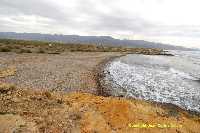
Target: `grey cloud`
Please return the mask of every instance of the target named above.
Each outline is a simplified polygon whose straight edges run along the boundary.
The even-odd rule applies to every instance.
[[[119,31],[141,32],[146,28],[149,27],[153,26],[153,24],[143,19],[138,16],[135,16],[124,11],[120,9],[114,8],[111,6],[112,4],[110,0],[109,2],[105,0],[104,0],[100,2],[105,3],[107,4],[103,4],[108,8],[113,10],[109,13],[105,13],[98,10],[97,9],[95,6],[95,1],[91,0],[90,0],[86,2],[88,3],[84,3],[84,1],[81,1],[77,6],[77,10],[81,13],[89,15],[91,18],[91,20],[89,20],[85,23],[89,23],[92,21],[96,23],[91,23],[90,28],[92,30],[104,31],[106,32],[110,31],[114,32]]]
[[[1,0],[0,3],[0,15],[9,15],[13,16],[16,15],[37,15],[42,17],[46,17],[51,19],[60,20],[58,19],[63,20],[67,19],[64,17],[67,13],[62,12],[58,7],[54,5],[50,2],[48,2],[41,0],[16,0],[12,1],[8,0]]]
[[[120,14],[120,15],[121,16],[117,16],[119,15],[118,13],[116,16],[109,15],[101,16],[99,19],[99,23],[96,25],[100,28],[111,30],[117,31],[121,30],[124,31],[128,31],[140,33],[144,31],[147,28],[152,27],[155,25],[150,22],[146,21],[145,20],[141,18],[136,16],[132,17],[127,16],[123,14]]]
[[[98,1],[90,0],[84,1],[86,0],[77,0],[77,4],[73,10],[69,8],[68,12],[65,12],[53,3],[43,0],[0,0],[0,17],[8,17],[15,21],[26,21],[17,16],[24,15],[34,15],[50,19],[52,21],[42,22],[40,23],[45,23],[48,25],[41,27],[43,26],[37,27],[37,31],[43,32],[43,30],[50,28],[49,31],[65,30],[70,29],[80,30],[82,32],[99,33],[97,32],[111,33],[115,34],[117,32],[127,32],[135,34],[141,34],[151,36],[187,36],[198,37],[200,34],[200,26],[172,26],[164,25],[148,21],[141,17],[137,15],[131,14],[120,9],[112,6],[112,3],[116,1],[113,0],[109,1],[104,0]],[[34,28],[19,26],[18,25],[14,26],[10,23],[0,18],[0,30],[5,32],[7,28],[9,31],[14,30],[21,31],[25,32],[27,29],[27,32],[31,32]],[[105,13],[97,9],[98,4],[103,5],[110,9],[112,9],[110,13]],[[89,18],[80,22],[76,21],[76,18],[80,18],[85,15]],[[41,31],[38,29],[41,28]]]
[[[188,37],[199,38],[200,34],[200,25],[192,26],[194,25],[179,25],[175,26],[161,25],[154,25],[156,26],[152,27],[148,30],[146,30],[146,35],[151,36],[166,36],[183,37]]]

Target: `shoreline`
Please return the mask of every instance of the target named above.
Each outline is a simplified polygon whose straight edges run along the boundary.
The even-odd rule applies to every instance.
[[[144,53],[121,53],[121,55],[109,57],[109,58],[104,60],[98,64],[96,70],[95,68],[94,73],[96,73],[95,77],[97,84],[97,93],[98,91],[97,95],[108,97],[106,96],[112,96],[112,94],[110,94],[108,89],[106,89],[112,86],[106,86],[103,82],[102,77],[105,77],[104,71],[106,66],[113,61],[118,58],[129,55],[130,54],[142,54]],[[175,55],[165,53],[165,50],[164,52],[160,52],[158,55],[158,53],[152,54],[153,53],[149,54],[144,54],[145,55],[154,55],[169,56],[173,56]]]
[[[97,88],[98,96],[111,97],[117,97],[124,98],[130,100],[138,100],[140,99],[130,98],[126,98],[122,95],[118,96],[114,96],[112,92],[112,89],[108,89],[113,87],[112,86],[107,84],[107,85],[105,84],[104,77],[106,76],[104,71],[107,66],[116,59],[133,53],[128,53],[126,54],[122,54],[124,55],[110,57],[110,58],[103,61],[98,65],[96,72],[97,74],[96,79],[98,87]],[[200,117],[200,112],[189,110],[184,109],[178,106],[171,103],[164,103],[152,101],[146,100],[141,100],[149,103],[150,103],[154,106],[159,106],[164,109],[169,109],[174,110],[178,112],[182,112],[188,116],[188,117],[193,116],[195,116]],[[162,53],[157,55],[166,56],[175,56],[171,54],[165,54]]]
[[[109,92],[108,94],[109,90],[108,88],[111,86],[106,86],[103,81],[103,77],[105,77],[104,71],[106,66],[113,61],[118,58],[128,55],[129,54],[124,53],[124,54],[118,56],[114,56],[104,60],[98,64],[96,69],[95,70],[96,75],[95,78],[96,76],[97,88],[97,95],[106,97],[111,96],[113,96],[110,94]]]
[[[165,106],[159,103],[153,103],[149,101],[134,99],[129,99],[121,97],[116,97],[103,94],[104,90],[100,81],[104,73],[101,73],[105,66],[110,62],[119,57],[125,56],[130,53],[106,54],[102,54],[105,56],[97,56],[97,53],[86,54],[84,59],[82,52],[77,58],[73,56],[78,54],[76,52],[69,57],[69,53],[67,58],[73,58],[72,62],[77,62],[76,66],[79,66],[81,62],[87,66],[89,61],[94,64],[89,69],[94,78],[91,83],[99,87],[95,87],[93,93],[88,89],[81,91],[76,91],[70,92],[35,89],[30,89],[17,86],[13,86],[8,84],[0,84],[0,124],[1,122],[0,131],[14,131],[12,130],[28,132],[59,132],[57,133],[66,132],[107,132],[125,132],[129,133],[136,132],[142,132],[147,133],[152,132],[159,133],[163,131],[163,128],[142,129],[132,128],[128,125],[140,123],[155,124],[170,124],[183,126],[184,128],[173,127],[164,129],[168,132],[196,132],[200,130],[200,118],[190,114],[187,112],[178,108],[173,109],[173,106],[165,105]],[[89,79],[88,75],[78,78],[85,79]],[[78,67],[73,70],[79,71],[80,67]],[[89,84],[88,80],[84,81]]]

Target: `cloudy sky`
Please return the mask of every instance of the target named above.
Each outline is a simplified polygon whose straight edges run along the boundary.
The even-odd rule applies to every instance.
[[[3,32],[11,31],[18,32],[24,32],[60,34],[96,35],[109,35],[116,38],[125,39],[136,39],[167,43],[189,47],[196,47],[200,48],[200,7],[199,9],[200,1],[198,0],[0,0],[0,31]]]

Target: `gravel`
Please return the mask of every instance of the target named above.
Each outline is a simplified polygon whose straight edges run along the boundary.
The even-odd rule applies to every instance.
[[[12,66],[17,69],[15,75],[6,77],[4,78],[0,78],[0,82],[10,83],[15,84],[19,87],[25,88],[36,89],[47,89],[59,91],[64,91],[68,92],[73,91],[87,92],[96,94],[98,86],[95,77],[96,75],[95,70],[99,64],[105,60],[109,59],[110,57],[122,55],[120,53],[104,52],[68,52],[70,53],[59,54],[61,55],[43,54],[35,54],[31,53],[27,54],[5,53],[0,53],[0,69]]]

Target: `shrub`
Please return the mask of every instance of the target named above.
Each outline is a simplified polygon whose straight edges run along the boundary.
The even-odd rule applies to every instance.
[[[7,92],[12,91],[16,89],[17,88],[13,85],[4,83],[0,83],[0,93],[9,93]]]
[[[12,52],[10,51],[12,50],[7,47],[2,47],[1,49],[0,47],[0,52]]]
[[[28,49],[20,49],[19,53],[32,53],[32,51]]]
[[[52,97],[51,93],[47,91],[46,91],[42,94],[45,96],[49,99]]]
[[[45,53],[45,51],[44,50],[40,48],[37,53]]]

